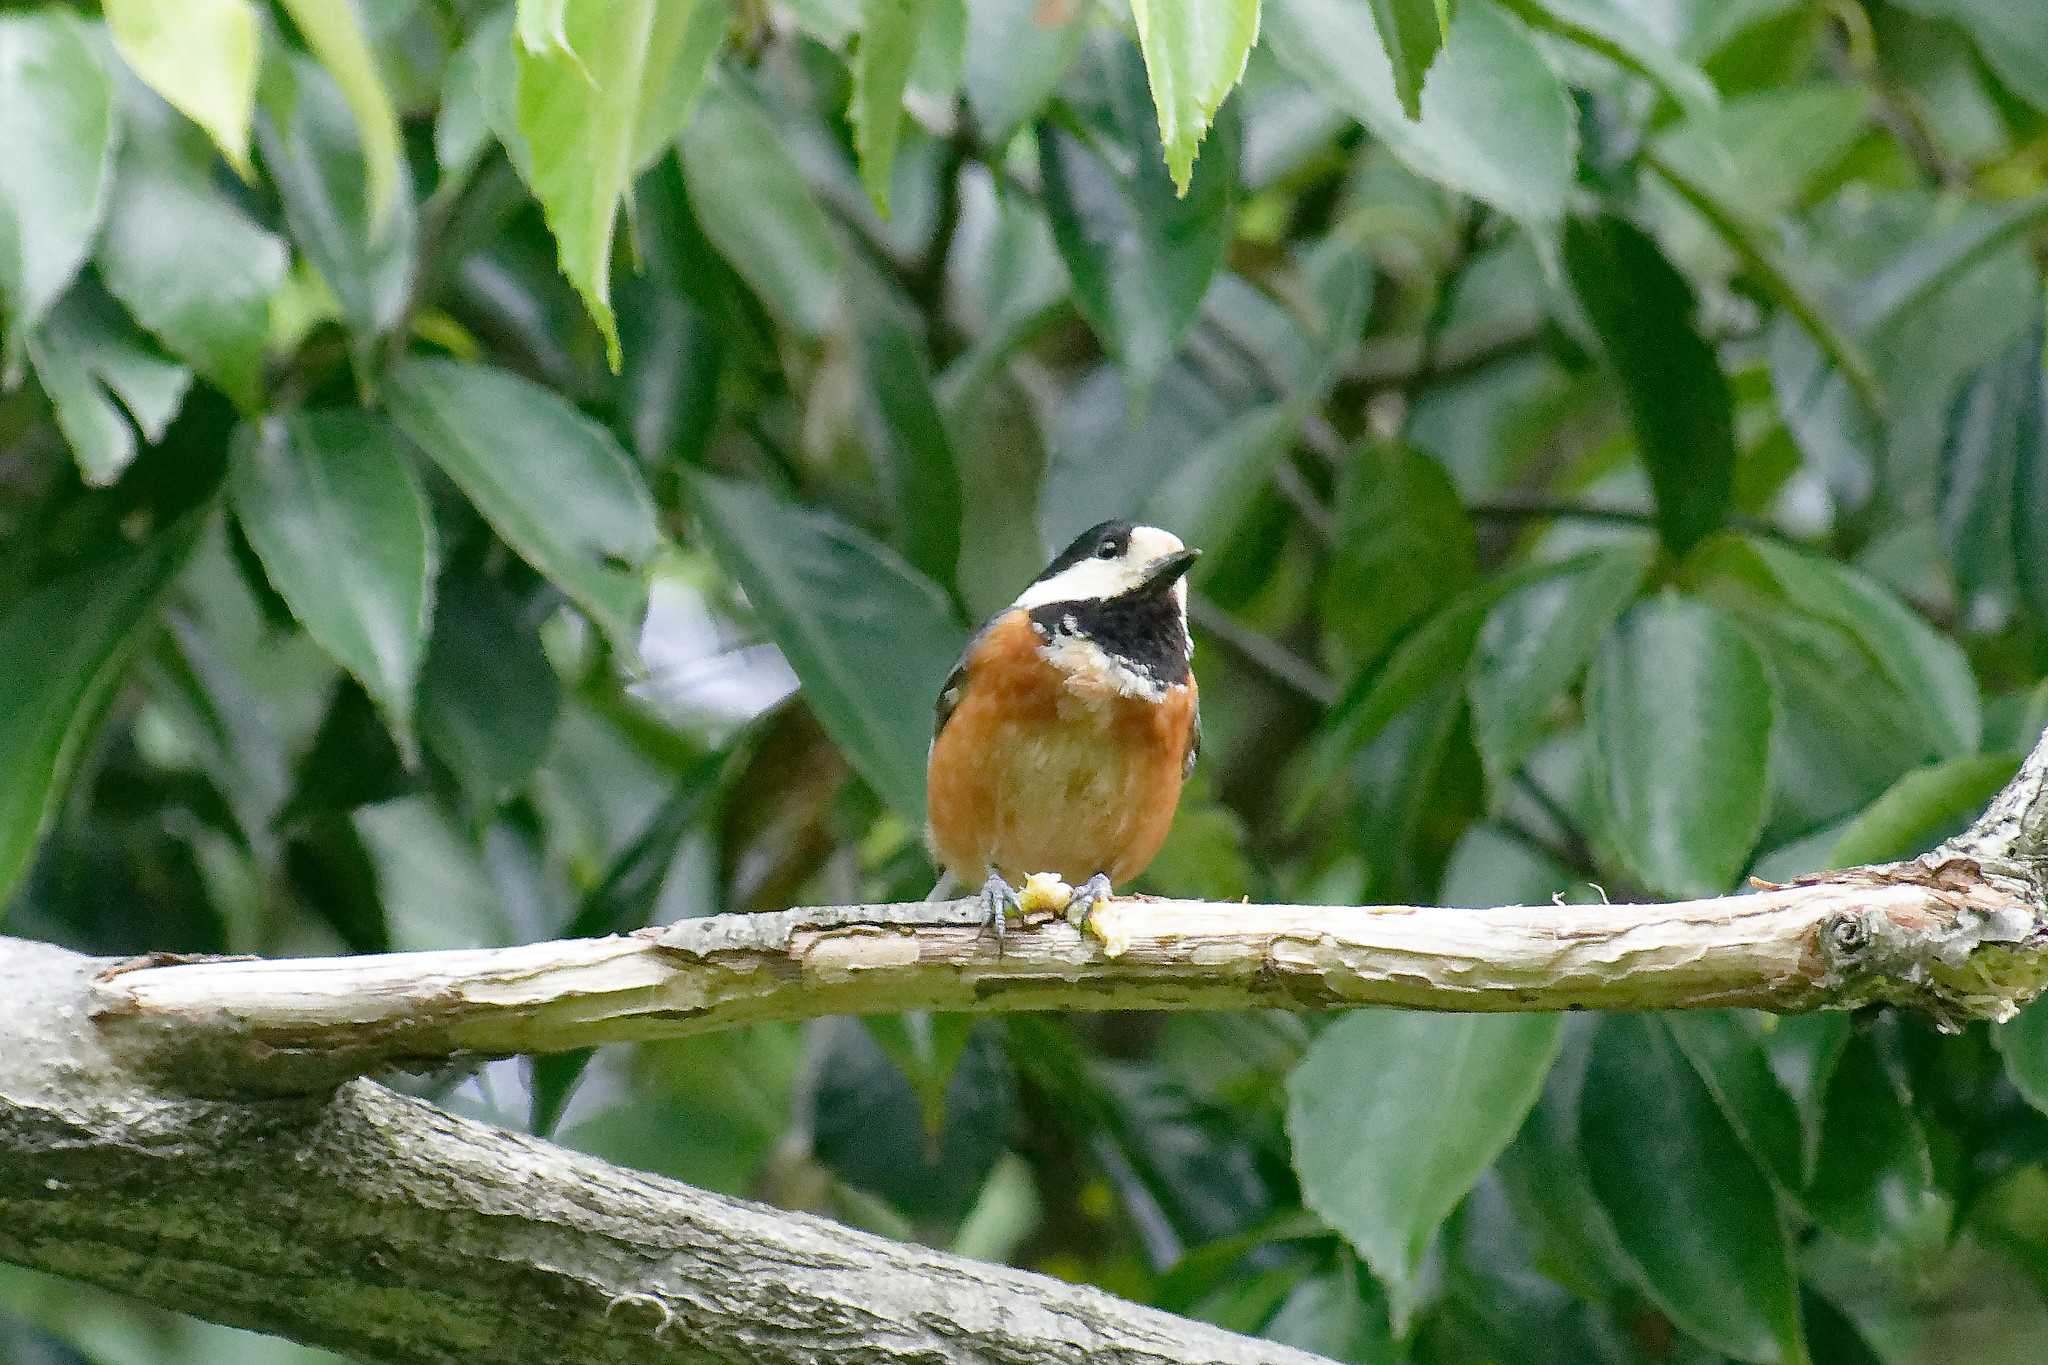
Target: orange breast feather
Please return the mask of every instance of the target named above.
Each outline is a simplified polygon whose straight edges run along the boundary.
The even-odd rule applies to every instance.
[[[1016,886],[1032,872],[1050,871],[1077,885],[1100,871],[1119,886],[1147,867],[1165,839],[1178,801],[1196,702],[1194,682],[1169,688],[1163,700],[1085,694],[1039,653],[1040,640],[1023,611],[1010,613],[989,627],[970,658],[961,699],[934,742],[928,766],[929,833],[935,854],[966,886],[978,886],[992,869]]]

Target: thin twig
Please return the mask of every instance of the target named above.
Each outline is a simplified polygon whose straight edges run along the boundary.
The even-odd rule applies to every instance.
[[[1276,681],[1318,706],[1329,707],[1340,693],[1336,683],[1312,664],[1267,635],[1241,623],[1216,604],[1200,596],[1190,596],[1190,614],[1197,627]]]

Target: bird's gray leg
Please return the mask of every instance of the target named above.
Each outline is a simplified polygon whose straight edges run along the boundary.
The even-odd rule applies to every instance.
[[[1112,898],[1113,893],[1111,883],[1106,874],[1098,872],[1077,890],[1065,910],[1066,921],[1078,928],[1085,929],[1088,916],[1097,905]]]
[[[996,871],[991,870],[979,893],[984,923],[992,927],[996,939],[997,953],[1001,956],[1005,938],[1008,916],[1013,913],[1021,915],[1022,909],[1018,893]]]

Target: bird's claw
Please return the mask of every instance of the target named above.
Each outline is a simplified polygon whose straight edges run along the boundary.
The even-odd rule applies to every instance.
[[[1111,883],[1106,874],[1098,872],[1077,889],[1065,909],[1065,917],[1068,923],[1087,932],[1090,913],[1099,905],[1111,899],[1113,895]]]
[[[1022,915],[1022,907],[1018,892],[997,873],[991,872],[978,894],[982,915],[982,923],[993,930],[998,958],[1002,955],[1009,915]]]

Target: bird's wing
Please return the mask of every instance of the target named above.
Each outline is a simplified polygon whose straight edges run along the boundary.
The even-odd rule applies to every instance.
[[[1201,746],[1202,735],[1199,702],[1197,697],[1193,710],[1183,762],[1183,782],[1191,776],[1197,762]]]
[[[967,642],[957,662],[946,678],[935,700],[932,742],[936,741],[964,695],[972,656],[984,637],[1003,613],[997,613],[979,627]]]

